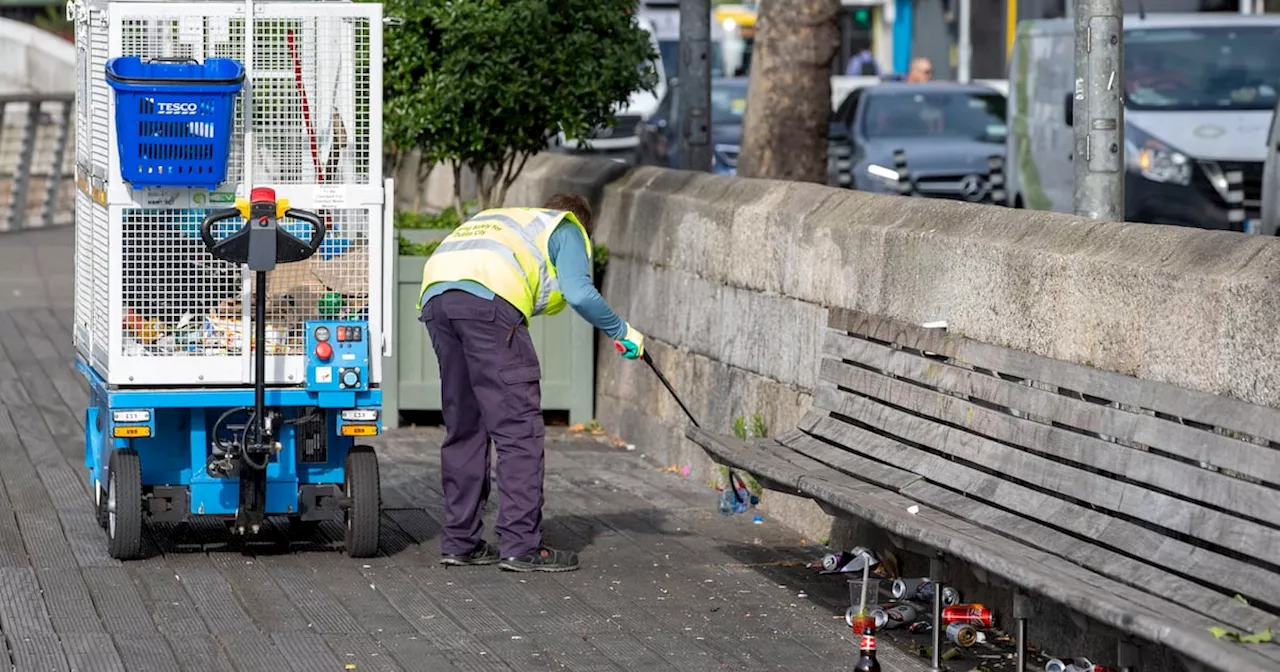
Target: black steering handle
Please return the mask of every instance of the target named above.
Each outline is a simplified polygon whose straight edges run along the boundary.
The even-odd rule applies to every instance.
[[[213,224],[235,217],[241,217],[242,213],[239,208],[232,207],[214,211],[206,215],[201,226],[200,233],[202,241],[209,252],[216,257],[222,257],[219,253],[219,247],[227,243],[232,236],[219,240],[215,240],[212,234]]]
[[[251,203],[242,201],[236,207],[217,210],[206,215],[201,226],[200,235],[203,243],[213,257],[233,263],[249,263],[251,267],[268,269],[279,263],[291,263],[305,260],[318,252],[326,236],[327,230],[319,215],[309,211],[289,208],[286,202],[260,200]],[[304,240],[274,223],[279,218],[293,218],[307,223],[313,228],[309,240]],[[219,240],[213,237],[213,225],[234,217],[246,218],[245,222],[238,231]]]
[[[284,217],[296,219],[311,224],[313,231],[310,242],[306,243],[281,228],[281,232],[311,250],[307,258],[318,252],[326,236],[327,229],[320,217],[315,213],[304,210],[289,208],[284,213]]]

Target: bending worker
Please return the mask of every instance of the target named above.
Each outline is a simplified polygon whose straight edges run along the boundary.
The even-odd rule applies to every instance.
[[[588,204],[581,196],[556,194],[541,208],[505,208],[484,210],[450,233],[426,262],[419,306],[438,360],[446,436],[441,448],[443,491],[447,502],[440,563],[451,565],[493,565],[512,571],[568,571],[578,568],[577,554],[548,548],[541,538],[543,494],[545,428],[541,410],[540,366],[527,325],[529,318],[541,314],[554,315],[570,304],[578,314],[613,339],[623,356],[634,360],[643,354],[643,336],[615,314],[594,287],[591,237],[593,222]],[[495,529],[500,540],[497,550],[482,538],[482,509],[489,496],[490,439],[496,449],[500,507]]]

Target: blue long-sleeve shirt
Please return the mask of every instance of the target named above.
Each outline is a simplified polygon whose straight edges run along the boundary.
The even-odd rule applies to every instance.
[[[581,317],[611,338],[619,339],[626,335],[626,324],[612,309],[595,288],[593,280],[593,266],[586,252],[586,242],[580,229],[571,222],[563,220],[551,235],[548,245],[551,262],[556,268],[561,291],[566,301]],[[455,289],[464,291],[491,301],[496,294],[481,284],[473,281],[456,281],[431,284],[422,296],[421,303],[424,307],[429,299],[446,291]]]

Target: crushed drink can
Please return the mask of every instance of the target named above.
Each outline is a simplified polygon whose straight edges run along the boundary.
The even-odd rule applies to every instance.
[[[1065,661],[1058,659],[1052,659],[1047,663],[1045,668],[1046,672],[1091,672],[1094,667],[1091,662],[1086,659],[1069,659]]]
[[[891,605],[883,605],[872,610],[871,615],[874,619],[876,629],[892,629],[902,627],[911,623],[918,615],[917,610],[910,604],[903,603]]]
[[[893,598],[900,600],[911,599],[916,597],[919,587],[923,584],[929,581],[924,578],[912,578],[904,579],[900,578],[893,581],[891,590]]]
[[[982,604],[958,604],[945,607],[941,615],[943,623],[948,625],[958,623],[987,628],[993,627],[993,619],[992,612]]]
[[[923,580],[917,586],[915,590],[915,599],[932,604],[937,586],[933,581]],[[944,606],[948,606],[958,604],[960,600],[959,592],[952,588],[945,585],[942,590],[942,602]]]
[[[908,632],[914,634],[920,634],[927,633],[932,631],[932,623],[926,620],[922,620],[913,623],[907,628]]]
[[[978,632],[973,626],[966,623],[953,623],[947,626],[946,635],[948,640],[963,648],[968,648],[977,642]]]
[[[853,560],[852,554],[847,552],[843,552],[837,553],[829,553],[824,555],[822,562],[824,570],[832,572],[847,564]]]

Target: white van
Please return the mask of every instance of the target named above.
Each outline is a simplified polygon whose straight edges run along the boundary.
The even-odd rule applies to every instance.
[[[1124,20],[1125,221],[1253,232],[1260,223],[1263,164],[1270,121],[1280,90],[1280,16],[1215,13],[1172,14],[1125,15]],[[1074,29],[1071,19],[1025,21],[1019,25],[1009,75],[1007,178],[1010,206],[1072,213],[1074,180],[1072,112]],[[1243,215],[1241,219],[1227,175],[1236,171],[1243,173]]]
[[[1266,144],[1267,155],[1264,166],[1262,192],[1261,224],[1257,233],[1264,235],[1280,235],[1280,103],[1277,104],[1272,116],[1272,120]]]
[[[659,55],[655,61],[636,65],[641,68],[652,67],[656,76],[656,87],[651,91],[634,91],[627,103],[619,108],[613,127],[599,128],[589,141],[590,147],[583,147],[579,141],[567,139],[562,131],[553,141],[553,145],[569,152],[588,151],[620,160],[628,160],[635,156],[639,143],[637,129],[639,124],[653,114],[666,93],[668,82],[659,48],[657,31],[652,21],[643,17],[637,17],[637,22],[649,35],[651,49]]]

